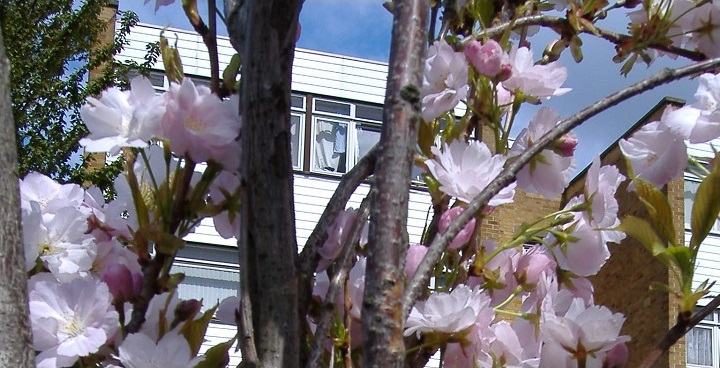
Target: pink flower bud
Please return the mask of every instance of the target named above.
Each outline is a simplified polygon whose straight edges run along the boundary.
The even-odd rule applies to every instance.
[[[406,254],[405,271],[407,278],[409,279],[413,276],[422,260],[426,254],[428,248],[421,244],[411,244],[408,249]]]
[[[173,322],[175,325],[181,322],[191,319],[201,310],[202,304],[199,300],[192,299],[181,301],[179,305],[176,307],[174,315],[175,318]]]
[[[111,264],[103,269],[100,275],[100,279],[108,285],[110,292],[113,296],[115,301],[127,301],[137,295],[138,290],[135,286],[136,283],[131,272],[125,265],[119,264]]]
[[[613,368],[621,368],[626,366],[628,360],[629,354],[628,346],[624,343],[618,343],[612,348],[608,352],[605,361],[604,367]]]
[[[500,70],[498,71],[497,78],[500,81],[505,81],[511,77],[512,75],[512,65],[509,63],[504,63],[500,66]]]
[[[544,274],[552,272],[555,270],[556,265],[552,258],[546,253],[541,250],[542,248],[536,246],[519,256],[516,267],[515,274],[518,283],[530,289],[534,289],[538,282],[540,281]]]
[[[572,157],[576,148],[578,143],[578,139],[573,135],[569,134],[565,134],[556,141],[554,145],[554,152],[564,157]]]
[[[473,218],[468,223],[456,236],[452,241],[448,247],[450,249],[456,249],[460,248],[469,242],[475,230],[475,219]],[[450,225],[464,210],[462,207],[458,206],[447,210],[441,217],[438,224],[438,229],[440,233],[445,233]]]
[[[496,76],[499,72],[502,64],[504,51],[503,51],[501,46],[494,40],[490,40],[486,43],[482,44],[478,41],[471,41],[465,46],[464,53],[469,62],[473,65],[478,72],[486,76],[491,77]]]

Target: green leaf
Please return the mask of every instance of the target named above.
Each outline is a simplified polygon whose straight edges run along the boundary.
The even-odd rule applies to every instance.
[[[238,53],[235,53],[232,57],[230,63],[226,67],[223,72],[222,77],[225,88],[232,90],[236,86],[237,75],[241,67],[241,59]]]
[[[623,218],[620,225],[616,229],[624,232],[640,241],[654,256],[656,256],[662,253],[666,250],[666,246],[649,223],[645,220],[634,216],[628,216]]]
[[[160,32],[160,46],[161,56],[166,74],[166,76],[170,82],[181,83],[184,77],[183,67],[179,52],[177,49],[177,39],[175,46],[170,46],[167,39],[164,35],[165,28]]]
[[[717,164],[711,173],[703,180],[698,188],[694,201],[692,210],[691,223],[692,236],[690,242],[690,248],[694,249],[699,246],[709,233],[718,217],[720,210],[720,174],[717,169]]]
[[[229,363],[229,356],[228,352],[235,340],[234,338],[226,342],[221,343],[212,347],[206,351],[204,360],[196,365],[195,368],[222,368],[226,367]]]
[[[208,326],[218,305],[206,311],[201,318],[194,320],[191,319],[185,322],[180,331],[187,340],[192,351],[192,356],[197,355],[203,341]]]
[[[576,63],[580,63],[583,59],[582,47],[582,43],[581,39],[577,36],[573,36],[570,43],[570,47],[571,53]]]
[[[633,181],[636,187],[636,192],[640,198],[641,202],[644,204],[660,235],[665,241],[674,246],[677,245],[676,232],[674,227],[671,207],[665,195],[651,183],[641,178],[635,178]]]

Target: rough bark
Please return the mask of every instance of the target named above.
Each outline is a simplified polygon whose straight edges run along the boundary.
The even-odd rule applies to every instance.
[[[364,367],[403,367],[405,350],[402,334],[404,323],[401,300],[404,292],[403,266],[408,240],[406,223],[407,219],[410,178],[414,148],[417,140],[417,129],[420,119],[420,93],[422,65],[427,32],[428,1],[422,0],[395,1],[389,72],[379,156],[376,168],[376,183],[373,187],[370,221],[370,241],[367,247],[367,270],[362,315],[364,331]]]
[[[250,301],[250,308],[243,304],[241,311],[252,314],[253,333],[258,367],[300,367],[300,316],[298,312],[298,282],[296,268],[297,249],[295,230],[290,140],[290,89],[291,71],[298,16],[302,1],[255,0],[239,2],[239,8],[225,11],[234,18],[228,20],[231,37],[243,59],[240,108],[243,118],[241,158],[242,181],[241,186],[241,235],[239,241],[243,271]]]
[[[12,112],[9,77],[10,70],[1,33],[0,36],[0,222],[2,226],[0,233],[0,278],[0,356],[0,367],[34,367],[34,360],[26,288],[26,280],[24,254],[20,222],[19,195],[19,188],[17,170],[17,154],[15,139],[15,129]]]

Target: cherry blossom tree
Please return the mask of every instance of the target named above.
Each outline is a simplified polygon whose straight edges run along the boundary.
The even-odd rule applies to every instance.
[[[480,241],[479,230],[490,212],[513,201],[519,189],[554,199],[565,190],[575,166],[573,156],[577,141],[571,130],[604,109],[666,82],[711,71],[720,65],[711,21],[720,3],[683,1],[609,4],[602,0],[493,5],[489,2],[398,0],[385,4],[395,17],[381,141],[340,180],[338,188],[301,252],[296,244],[290,147],[290,76],[302,0],[225,1],[224,19],[243,66],[231,63],[220,78],[215,39],[215,2],[211,0],[207,25],[191,1],[182,1],[183,9],[211,53],[211,87],[197,86],[183,75],[179,53],[161,39],[163,62],[171,84],[168,92],[156,96],[145,78],[132,79],[128,92],[113,88],[89,100],[81,112],[91,134],[80,141],[88,150],[124,156],[124,173],[115,180],[116,198],[106,199],[98,189],[57,183],[38,173],[20,180],[20,201],[10,195],[2,210],[23,220],[23,241],[10,229],[12,252],[15,291],[28,288],[29,314],[21,297],[10,304],[19,308],[12,318],[29,317],[29,322],[10,321],[33,340],[21,341],[13,361],[28,360],[33,349],[37,367],[213,367],[227,365],[228,350],[237,342],[245,367],[315,367],[320,366],[421,367],[439,350],[445,367],[621,367],[627,364],[629,337],[620,332],[626,317],[596,303],[589,277],[598,273],[611,255],[607,244],[635,236],[674,273],[678,287],[665,285],[679,305],[678,323],[642,364],[648,367],[698,321],[720,304],[720,296],[694,315],[695,303],[709,291],[707,282],[692,290],[696,253],[720,211],[720,159],[708,167],[698,164],[691,168],[702,181],[692,213],[691,246],[676,243],[668,201],[658,188],[684,172],[687,142],[707,142],[720,137],[718,113],[720,77],[703,73],[694,104],[666,113],[619,144],[631,167],[626,178],[618,169],[593,160],[582,192],[553,213],[540,213],[508,238]],[[625,72],[637,62],[673,54],[693,61],[688,67],[664,71],[613,94],[566,119],[543,106],[511,144],[510,131],[522,107],[572,91],[563,86],[568,72],[556,59],[567,47],[578,61],[582,56],[581,32],[614,41]],[[171,272],[173,260],[185,237],[204,217],[212,217],[219,235],[239,240],[240,293],[201,313],[201,301],[179,299],[176,290],[184,275]],[[412,165],[422,169],[434,211],[421,244],[409,244],[406,226]],[[212,316],[238,325],[238,335],[200,355],[199,350]],[[619,217],[616,195],[626,180],[648,208],[649,218]],[[550,27],[560,36],[538,63],[526,41],[532,26]],[[599,29],[594,23],[607,12],[631,8],[629,35]],[[372,189],[358,209],[345,209],[351,193],[372,174]],[[564,17],[546,15],[550,6],[567,11]],[[462,103],[467,112],[456,120],[453,110]],[[156,9],[177,5],[170,1],[155,1]]]

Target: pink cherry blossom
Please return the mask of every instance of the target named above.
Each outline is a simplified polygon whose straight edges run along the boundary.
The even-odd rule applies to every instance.
[[[434,178],[440,182],[440,190],[467,203],[471,202],[473,198],[481,193],[485,188],[502,170],[506,160],[505,155],[492,155],[485,143],[477,141],[472,141],[467,144],[457,139],[448,145],[444,143],[442,151],[435,147],[431,148],[436,158],[424,161]],[[495,206],[512,202],[516,183],[512,183],[503,189],[489,201],[488,205]]]
[[[149,140],[157,135],[159,123],[165,111],[164,101],[162,97],[158,96],[149,80],[141,76],[131,79],[131,89],[127,91],[122,91],[115,87],[110,88],[102,93],[100,99],[88,97],[88,103],[82,107],[80,114],[90,133],[87,137],[80,140],[80,144],[89,152],[107,152],[111,155],[117,155],[122,147],[147,147]]]
[[[80,278],[63,284],[44,280],[33,283],[29,295],[30,318],[33,332],[33,347],[40,352],[35,359],[39,368],[69,367],[75,363],[79,357],[87,356],[98,351],[115,332],[119,326],[118,314],[112,305],[112,296],[104,283],[92,278]]]
[[[679,133],[683,138],[687,139],[692,143],[704,143],[720,137],[720,75],[704,74],[698,78],[699,82],[699,86],[695,94],[696,102],[691,105],[684,106],[674,111],[668,111],[662,119],[668,127],[675,132]]]
[[[456,236],[448,246],[448,249],[457,249],[462,247],[470,241],[475,230],[476,219],[472,218]],[[449,227],[464,210],[464,208],[460,206],[456,206],[446,211],[442,214],[438,223],[438,231],[441,233],[445,233]]]
[[[231,296],[222,300],[219,304],[216,311],[215,317],[222,323],[232,325],[236,325],[236,314],[239,308],[239,298],[236,296]]]
[[[593,226],[589,224],[586,218],[579,214],[575,214],[575,221],[571,224],[565,226],[563,230],[567,235],[567,242],[558,242],[554,235],[548,234],[544,242],[549,245],[551,251],[554,256],[559,267],[563,269],[568,270],[580,276],[588,276],[596,274],[605,263],[610,255],[609,251],[605,242],[599,231],[595,230]]]
[[[523,286],[524,289],[533,290],[541,279],[546,275],[555,271],[556,264],[545,248],[537,245],[527,250],[517,254],[514,273],[517,283]]]
[[[428,248],[421,244],[411,244],[408,249],[406,255],[405,267],[404,268],[407,279],[412,278],[419,265],[427,253]]]
[[[425,121],[431,121],[458,105],[460,101],[466,98],[468,90],[468,66],[462,52],[456,52],[443,38],[429,47],[426,53],[425,65],[423,75],[423,82],[421,94],[422,98],[422,116]]]
[[[588,215],[591,224],[600,230],[605,241],[619,243],[625,236],[624,232],[609,230],[621,224],[618,215],[619,206],[615,195],[619,186],[626,178],[615,166],[601,166],[600,158],[596,156],[591,165],[586,176],[585,187],[586,197],[591,199],[590,208]],[[586,200],[584,195],[580,201]]]
[[[161,338],[157,343],[148,336],[142,333],[136,333],[128,335],[118,349],[120,353],[115,357],[122,363],[125,368],[192,368],[205,359],[205,356],[193,357],[190,346],[184,336],[176,331],[170,331]]]
[[[533,54],[531,50],[525,47],[519,48],[514,45],[509,54],[510,62],[512,66],[512,74],[508,79],[503,82],[504,87],[511,91],[520,90],[523,94],[537,98],[549,98],[553,96],[558,96],[569,92],[571,88],[560,88],[567,78],[567,69],[558,62],[554,62],[544,65],[535,65],[533,59]]]
[[[181,84],[172,84],[167,94],[167,110],[161,124],[161,130],[163,138],[167,139],[173,152],[179,155],[187,155],[196,162],[201,162],[213,160],[221,164],[228,170],[234,170],[238,167],[239,159],[237,141],[241,123],[238,111],[239,107],[237,96],[223,102],[205,86],[196,86],[189,78],[185,78]]]
[[[646,124],[628,138],[619,140],[619,146],[631,166],[632,175],[642,178],[660,188],[683,173],[687,163],[687,153],[685,144],[682,136],[670,130],[661,118],[661,121],[656,121]],[[665,110],[664,115],[668,114],[669,110]]]
[[[501,65],[509,63],[509,56],[505,53],[500,45],[494,40],[490,39],[484,44],[474,40],[469,42],[465,47],[464,54],[468,60],[480,74],[490,77],[496,76],[500,71]]]
[[[24,178],[19,181],[21,207],[27,210],[31,210],[30,202],[35,202],[39,205],[39,209],[43,215],[48,214],[53,214],[57,211],[66,207],[76,208],[84,213],[89,213],[89,211],[82,208],[84,197],[83,188],[76,184],[61,184],[43,174],[35,172],[30,172]]]
[[[568,184],[576,166],[575,158],[562,156],[549,149],[545,149],[517,174],[518,185],[527,192],[540,194],[549,199],[553,199],[560,195]],[[509,157],[517,156],[530,147],[538,140],[558,124],[562,119],[552,108],[542,107],[531,120],[527,128],[521,131],[510,150]]]
[[[357,217],[357,210],[350,208],[338,213],[334,223],[327,231],[328,237],[322,247],[318,248],[318,253],[321,257],[315,272],[323,271],[329,267],[335,259],[339,256],[341,251],[351,232]]]
[[[209,192],[210,198],[214,204],[227,203],[228,209],[213,217],[213,221],[215,228],[219,235],[226,239],[235,237],[239,237],[240,229],[240,215],[238,205],[238,200],[236,196],[240,185],[240,177],[232,172],[223,170],[215,179],[212,183]]]
[[[450,334],[457,333],[471,327],[484,309],[489,309],[490,300],[479,288],[471,289],[464,285],[460,285],[449,293],[434,293],[425,301],[417,302],[410,313],[406,322],[405,336],[409,336],[415,333],[419,336],[423,333],[430,332]]]
[[[566,314],[562,316],[555,316],[551,314],[545,314],[541,324],[541,337],[544,343],[542,349],[540,367],[570,367],[579,366],[578,359],[585,359],[586,367],[601,367],[605,354],[617,344],[631,340],[626,336],[620,336],[620,330],[625,320],[621,313],[613,313],[605,307],[597,306],[586,307],[581,299],[575,299]]]

